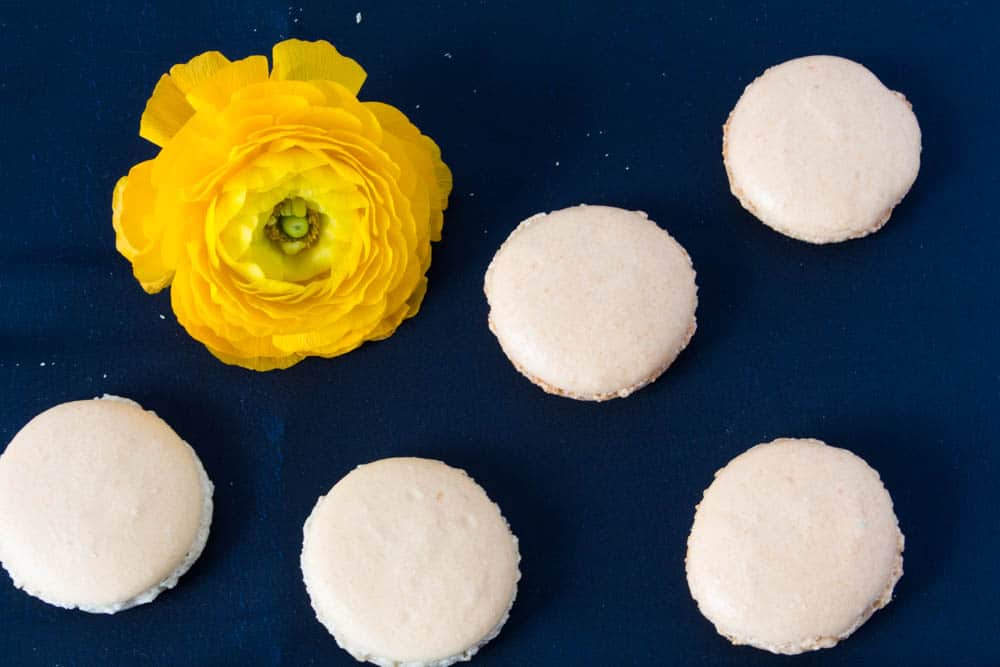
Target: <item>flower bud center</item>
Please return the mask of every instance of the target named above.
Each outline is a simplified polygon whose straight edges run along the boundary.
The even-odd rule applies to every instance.
[[[321,217],[318,211],[308,206],[306,201],[299,197],[293,197],[284,200],[274,207],[265,225],[265,235],[287,255],[295,255],[313,246],[319,238]]]

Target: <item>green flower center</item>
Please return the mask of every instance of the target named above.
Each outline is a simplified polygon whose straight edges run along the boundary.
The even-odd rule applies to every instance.
[[[299,197],[292,197],[284,200],[275,206],[265,225],[264,231],[267,237],[287,255],[295,255],[315,245],[319,237],[321,216],[318,211],[308,206],[305,200]]]

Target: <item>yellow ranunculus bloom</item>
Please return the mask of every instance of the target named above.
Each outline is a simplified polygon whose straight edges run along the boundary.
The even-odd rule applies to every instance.
[[[150,294],[171,285],[171,305],[183,327],[222,361],[258,370],[289,367],[309,355],[331,357],[348,352],[366,341],[389,337],[403,320],[417,313],[424,294],[433,241],[438,241],[452,179],[436,145],[394,107],[374,102],[359,102],[356,96],[367,74],[328,43],[287,40],[274,46],[272,71],[264,55],[231,62],[218,52],[207,52],[174,67],[159,80],[143,114],[139,134],[162,148],[154,159],[137,164],[117,184],[112,198],[117,250],[132,263],[134,275]]]

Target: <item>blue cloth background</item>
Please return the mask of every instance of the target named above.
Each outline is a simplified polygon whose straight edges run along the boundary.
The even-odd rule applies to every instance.
[[[215,521],[206,552],[179,586],[151,604],[109,618],[51,608],[0,582],[0,661],[8,665],[354,665],[314,619],[297,567],[302,523],[317,497],[357,464],[394,454],[437,457],[468,470],[500,505],[521,540],[524,576],[509,625],[475,660],[476,665],[790,664],[789,660],[727,644],[698,612],[687,591],[683,560],[693,509],[716,469],[755,443],[784,435],[817,437],[854,450],[881,472],[907,538],[904,575],[894,601],[839,647],[794,659],[796,665],[1000,665],[997,565],[1000,530],[996,481],[1000,427],[997,171],[1000,74],[995,3],[576,3],[251,2],[5,2],[0,5],[0,386],[0,447],[35,414],[56,403],[108,393],[130,396],[162,415],[199,453],[217,486]],[[221,365],[179,328],[165,294],[145,296],[114,247],[109,198],[116,179],[156,149],[136,135],[145,100],[162,71],[207,49],[235,57],[263,52],[283,37],[328,38],[370,73],[361,98],[393,102],[439,143],[456,179],[423,310],[390,338],[334,360],[311,359],[287,371],[257,374]],[[487,328],[482,276],[495,249],[522,217],[583,201],[646,210],[691,252],[700,282],[699,329],[690,347],[661,380],[628,399],[597,405],[546,396],[513,371]],[[771,64],[815,52],[856,58],[911,100],[924,132],[923,165],[915,186],[882,232],[863,240],[819,248],[782,237],[752,219],[729,193],[720,155],[721,125],[746,84]]]

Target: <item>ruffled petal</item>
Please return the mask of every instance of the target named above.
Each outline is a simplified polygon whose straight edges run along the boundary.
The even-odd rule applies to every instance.
[[[267,58],[263,56],[251,56],[225,65],[206,78],[202,80],[186,92],[187,100],[196,111],[208,108],[221,110],[227,107],[234,93],[249,85],[267,80],[268,76]]]
[[[302,81],[319,80],[333,81],[342,85],[356,96],[367,77],[365,70],[354,60],[340,54],[333,45],[325,41],[308,42],[296,39],[291,39],[275,44],[272,52],[273,64],[272,78],[280,80],[298,80]]]
[[[193,58],[186,63],[174,65],[168,73],[180,91],[186,94],[204,81],[212,77],[220,70],[231,62],[224,55],[217,51],[208,51]]]
[[[447,201],[453,186],[453,178],[450,170],[442,160],[440,149],[434,141],[419,131],[402,112],[393,106],[377,102],[365,102],[364,106],[374,114],[386,132],[391,133],[403,142],[411,160],[413,161],[431,194],[431,239],[435,241],[439,240],[443,217],[440,213],[447,208]]]
[[[154,207],[156,192],[150,180],[153,162],[149,160],[138,164],[131,169],[128,175],[118,180],[113,195],[113,225],[116,235],[116,249],[132,263],[134,276],[148,293],[156,293],[170,283],[174,269],[165,263],[159,243],[162,232],[155,224],[156,217]]]
[[[250,370],[263,372],[273,370],[283,370],[291,367],[303,360],[307,355],[302,353],[298,353],[277,357],[258,356],[246,357],[231,355],[206,345],[211,354],[224,363],[239,366]]]
[[[180,271],[171,290],[171,306],[180,323],[191,337],[205,345],[210,353],[224,363],[258,371],[285,369],[301,361],[306,355],[301,353],[283,354],[262,338],[245,340],[235,342],[220,335],[204,323],[205,299],[195,299],[198,290],[204,289],[204,285],[197,285],[197,280],[189,271]]]
[[[451,171],[442,159],[440,148],[431,138],[421,133],[419,129],[398,109],[390,105],[378,102],[363,102],[364,106],[375,115],[384,129],[391,132],[401,139],[411,144],[414,151],[423,156],[432,170],[442,209],[447,209],[447,200],[453,185],[453,179]]]
[[[213,76],[230,62],[226,57],[217,51],[203,53],[191,59],[188,63],[174,65],[169,72],[161,77],[147,103],[140,122],[140,136],[161,147],[166,145],[194,114],[195,110],[186,98],[186,93]]]
[[[169,75],[164,74],[160,79],[147,103],[140,122],[140,136],[161,147],[165,146],[170,139],[179,131],[195,112],[187,100],[184,94]]]

